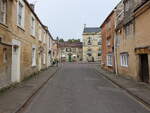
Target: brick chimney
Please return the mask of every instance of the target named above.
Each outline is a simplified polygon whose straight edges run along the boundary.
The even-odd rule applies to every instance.
[[[46,26],[44,26],[47,31],[48,29],[48,27]]]

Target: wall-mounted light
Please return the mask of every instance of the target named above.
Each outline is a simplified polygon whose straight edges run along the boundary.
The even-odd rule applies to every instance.
[[[14,48],[14,52],[16,52],[19,47],[18,45],[14,45],[13,48]]]

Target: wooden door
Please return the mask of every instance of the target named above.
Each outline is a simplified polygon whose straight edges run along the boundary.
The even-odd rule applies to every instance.
[[[141,55],[140,56],[141,64],[140,68],[141,66],[141,73],[140,71],[141,77],[141,81],[147,83],[149,82],[149,68],[148,59],[148,55],[147,54],[143,54]]]

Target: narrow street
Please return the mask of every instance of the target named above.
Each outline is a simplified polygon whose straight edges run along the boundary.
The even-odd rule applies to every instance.
[[[143,105],[139,103],[129,96],[122,90],[116,87],[110,82],[101,76],[94,70],[92,65],[90,64],[75,64],[72,63],[68,64],[63,64],[62,68],[56,74],[44,87],[32,100],[28,105],[24,108],[23,113],[149,113],[149,112]]]

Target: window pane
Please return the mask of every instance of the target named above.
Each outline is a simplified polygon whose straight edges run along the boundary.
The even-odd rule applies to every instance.
[[[22,6],[21,2],[19,2],[18,11],[18,23],[20,26],[24,23],[22,23],[23,13],[23,4]]]
[[[5,23],[6,19],[6,1],[5,0],[1,0],[0,3],[0,23]]]

